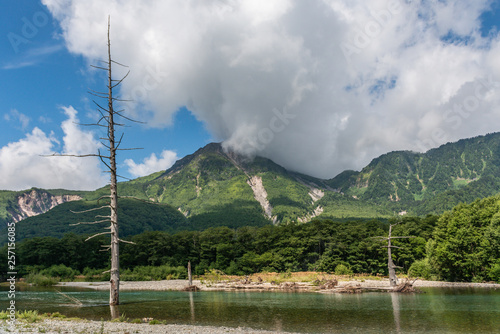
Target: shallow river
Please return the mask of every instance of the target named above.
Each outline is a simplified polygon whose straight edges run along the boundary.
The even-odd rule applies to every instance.
[[[68,296],[82,302],[83,306],[76,306],[72,300],[58,293],[53,289],[25,288],[16,293],[16,305],[18,309],[36,309],[42,312],[59,312],[65,315],[97,320],[111,318],[111,310],[115,314],[123,314],[130,319],[147,317],[179,324],[208,325],[238,327],[238,326],[279,331],[292,331],[308,333],[418,333],[426,332],[439,333],[500,333],[500,290],[485,289],[427,288],[420,294],[365,293],[352,295],[344,294],[249,292],[153,292],[149,291],[121,292],[120,299],[122,304],[112,310],[107,304],[108,292],[103,292],[70,288],[59,288]],[[5,309],[8,304],[6,289],[2,288],[0,296],[0,309]]]

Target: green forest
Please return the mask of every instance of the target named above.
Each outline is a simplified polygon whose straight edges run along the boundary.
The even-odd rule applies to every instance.
[[[397,222],[374,220],[340,221],[318,219],[306,224],[291,223],[274,226],[213,227],[200,231],[149,231],[126,238],[136,244],[122,244],[120,251],[121,268],[126,275],[122,279],[164,279],[168,277],[167,273],[145,276],[146,268],[174,268],[180,276],[190,260],[197,275],[211,269],[218,269],[227,274],[239,275],[265,271],[272,272],[305,271],[334,272],[339,265],[344,265],[349,273],[387,274],[387,249],[377,236],[387,236],[389,224]],[[401,268],[399,272],[427,279],[472,282],[493,281],[500,282],[500,195],[457,206],[440,216],[414,217],[404,217],[393,229],[393,236],[411,236],[415,238],[394,240],[393,244],[402,248],[393,251],[393,261]],[[60,238],[48,237],[36,237],[25,240],[16,244],[17,266],[20,275],[40,272],[72,276],[77,274],[90,275],[104,271],[109,266],[109,253],[99,251],[102,245],[108,243],[106,237],[98,237],[85,242],[86,236],[69,233]],[[0,261],[2,273],[7,272],[6,259]],[[2,258],[7,255],[7,244],[0,251]]]

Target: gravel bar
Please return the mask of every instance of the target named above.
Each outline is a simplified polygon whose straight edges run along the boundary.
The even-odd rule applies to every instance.
[[[257,334],[274,333],[288,333],[290,332],[271,331],[257,330],[246,328],[215,327],[211,326],[175,325],[163,325],[137,324],[116,322],[104,321],[76,320],[62,320],[47,319],[36,323],[28,323],[21,321],[18,322],[16,328],[18,333],[38,333],[55,334],[86,333],[122,334],[145,333],[157,334],[170,333],[210,334],[231,333],[239,334],[244,333],[253,333]],[[6,321],[0,321],[0,333],[8,333],[9,328]]]
[[[164,280],[160,281],[120,281],[120,291],[135,291],[139,290],[162,291],[180,291],[188,285],[187,280]],[[419,280],[414,281],[414,287],[439,287],[462,288],[491,288],[496,289],[500,288],[500,284],[492,283],[472,283],[450,282]],[[389,280],[385,278],[380,280],[361,279],[345,280],[339,280],[338,287],[355,284],[361,286],[361,288],[377,288],[386,289],[390,287]],[[109,282],[60,282],[57,286],[84,288],[99,290],[109,290]],[[193,285],[197,286],[202,290],[206,291],[215,290],[234,290],[234,284],[221,282],[210,286],[203,285],[199,280],[193,280]],[[267,283],[262,283],[262,288],[266,290],[279,290],[278,286]],[[256,290],[254,284],[239,284],[238,289]],[[306,289],[308,287],[312,292],[316,288],[308,283],[302,283]]]

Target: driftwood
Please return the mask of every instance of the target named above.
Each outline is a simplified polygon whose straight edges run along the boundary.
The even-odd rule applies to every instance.
[[[405,281],[398,285],[393,288],[394,293],[395,292],[402,293],[411,293],[420,292],[419,290],[414,287],[413,286],[414,282],[419,278],[414,279],[416,280],[411,281],[407,278],[406,277]]]
[[[351,294],[356,293],[361,293],[364,291],[359,283],[357,284],[350,283],[336,290],[336,292],[343,293],[347,293]]]
[[[248,276],[244,276],[246,277],[242,280],[241,281],[242,284],[250,284],[252,283],[252,279],[249,279],[251,278],[247,275]]]
[[[324,290],[328,290],[333,289],[338,285],[338,281],[335,279],[329,279],[331,280],[323,279],[318,279],[314,281],[313,280],[313,285],[315,285],[319,287],[319,289]]]
[[[294,282],[284,282],[279,285],[281,289],[286,290],[294,290],[299,289],[299,286]]]

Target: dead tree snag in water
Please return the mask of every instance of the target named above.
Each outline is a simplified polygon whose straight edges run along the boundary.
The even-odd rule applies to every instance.
[[[398,222],[389,226],[389,230],[388,237],[379,236],[374,238],[378,238],[382,240],[387,240],[388,244],[387,246],[381,246],[388,249],[388,267],[390,286],[393,287],[397,286],[398,282],[395,270],[397,268],[402,268],[400,267],[395,265],[392,259],[392,248],[402,248],[397,246],[392,245],[392,239],[408,238],[412,238],[415,236],[392,236],[392,228],[398,224],[400,223]]]

